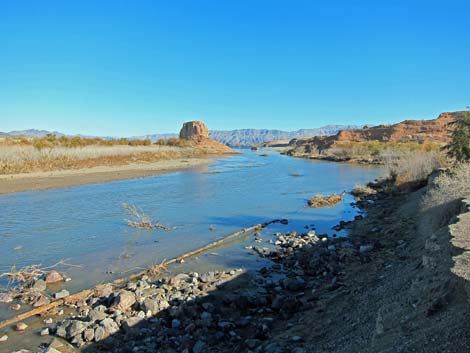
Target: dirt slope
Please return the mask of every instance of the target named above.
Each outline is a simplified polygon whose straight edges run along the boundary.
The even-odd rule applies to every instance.
[[[319,297],[314,309],[296,315],[292,328],[287,330],[281,323],[276,327],[275,342],[288,342],[288,337],[299,336],[304,338],[304,352],[460,352],[470,352],[470,309],[469,305],[470,291],[470,239],[470,213],[467,206],[462,208],[463,213],[455,219],[456,223],[430,232],[423,231],[427,227],[421,227],[421,222],[426,219],[426,214],[416,215],[425,188],[414,193],[385,196],[366,208],[369,216],[356,222],[352,230],[354,239],[374,245],[374,251],[360,261],[345,266],[341,277],[342,289]]]

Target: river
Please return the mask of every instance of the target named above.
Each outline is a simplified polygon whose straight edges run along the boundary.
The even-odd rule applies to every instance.
[[[50,265],[64,259],[75,267],[66,267],[65,271],[73,280],[63,285],[72,292],[131,273],[209,243],[244,227],[279,218],[289,219],[289,225],[274,224],[262,231],[263,241],[270,241],[274,232],[299,231],[314,226],[318,233],[336,233],[331,229],[340,219],[348,220],[354,218],[358,211],[351,206],[352,198],[348,194],[338,206],[319,209],[305,208],[307,199],[317,193],[328,194],[351,190],[358,183],[365,183],[381,175],[381,168],[292,158],[270,151],[251,151],[243,148],[242,154],[220,158],[210,165],[158,176],[57,189],[0,195],[0,272],[8,271],[13,264],[18,268],[33,264]],[[173,270],[192,268],[199,271],[224,267],[256,268],[262,265],[262,261],[245,247],[254,244],[254,238],[250,237],[229,247],[205,254],[176,266]],[[167,232],[160,230],[139,230],[129,227],[125,220],[128,216],[122,206],[123,202],[135,205],[154,219],[176,229]],[[0,309],[0,318],[10,314]]]

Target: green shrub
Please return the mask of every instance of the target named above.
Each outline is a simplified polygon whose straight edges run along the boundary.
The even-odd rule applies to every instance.
[[[452,135],[452,141],[449,147],[449,155],[457,160],[461,162],[470,160],[470,111],[466,111],[452,124],[455,126]]]

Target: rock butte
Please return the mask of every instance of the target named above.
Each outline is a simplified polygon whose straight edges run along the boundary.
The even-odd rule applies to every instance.
[[[179,134],[180,138],[200,142],[205,139],[209,139],[209,131],[207,127],[204,122],[198,121],[191,121],[189,122],[185,122]]]
[[[184,123],[179,135],[180,138],[190,141],[199,147],[205,148],[209,153],[219,153],[223,154],[230,153],[237,153],[232,150],[226,146],[220,143],[209,138],[209,131],[205,123],[201,121],[192,121]]]

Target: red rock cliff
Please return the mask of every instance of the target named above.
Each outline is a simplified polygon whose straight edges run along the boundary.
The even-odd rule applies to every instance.
[[[454,121],[463,112],[447,112],[439,115],[438,118],[431,120],[407,120],[396,124],[388,125],[380,125],[372,127],[367,127],[357,130],[344,130],[335,135],[322,137],[315,137],[307,139],[295,139],[290,142],[291,145],[298,146],[307,144],[314,145],[320,148],[327,148],[337,142],[365,142],[370,141],[393,142],[416,142],[420,143],[429,142],[446,144],[450,142],[452,125],[450,123]]]

